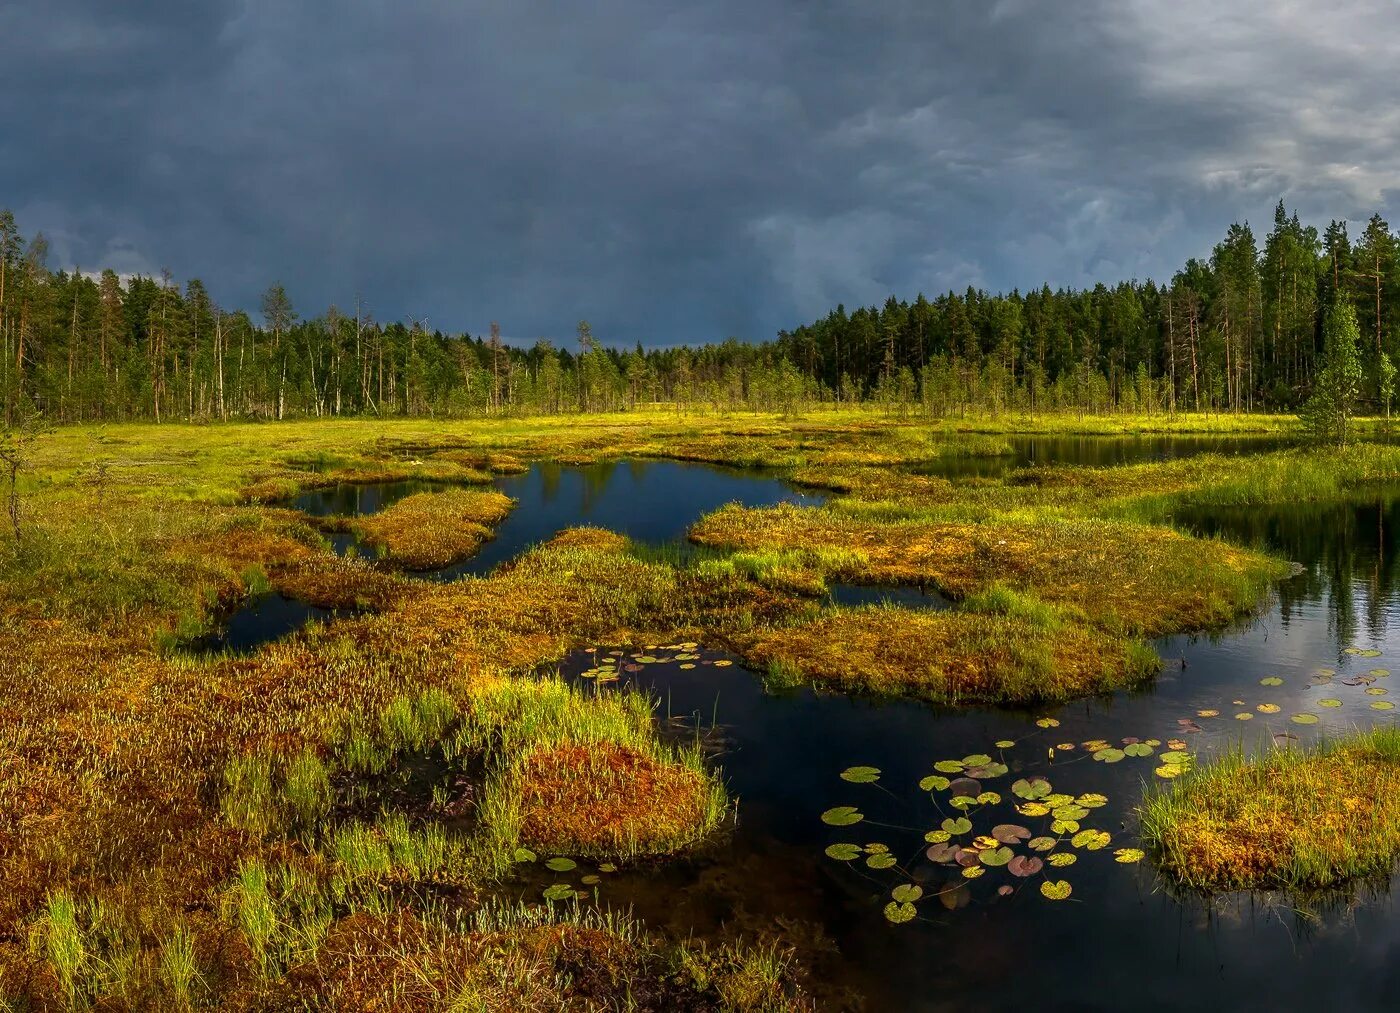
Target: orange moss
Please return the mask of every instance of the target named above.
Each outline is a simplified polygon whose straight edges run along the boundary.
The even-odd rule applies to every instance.
[[[1400,739],[1393,730],[1380,730],[1351,743],[1338,743],[1320,750],[1279,750],[1250,763],[1234,758],[1202,769],[1145,806],[1144,836],[1154,843],[1161,867],[1188,885],[1205,890],[1264,888],[1324,888],[1361,876],[1388,877],[1400,852]],[[1382,753],[1371,744],[1389,737],[1390,750]]]
[[[526,845],[547,852],[596,855],[671,852],[705,826],[709,785],[701,773],[676,763],[661,762],[628,747],[602,741],[584,745],[568,744],[544,748],[527,755],[513,773],[513,788],[519,799],[522,817],[521,839]]]

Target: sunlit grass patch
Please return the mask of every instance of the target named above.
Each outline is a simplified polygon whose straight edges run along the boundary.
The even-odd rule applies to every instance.
[[[563,744],[530,752],[513,768],[508,789],[518,795],[521,843],[536,850],[552,853],[608,856],[670,853],[705,835],[724,811],[724,795],[700,769],[682,762],[659,760],[630,747],[607,742]]]
[[[1189,888],[1208,891],[1262,888],[1306,891],[1334,887],[1352,880],[1388,878],[1400,856],[1400,729],[1383,728],[1325,742],[1312,749],[1276,748],[1260,757],[1248,757],[1239,749],[1196,769],[1145,800],[1141,812],[1143,834],[1165,874]]]
[[[354,525],[367,545],[378,548],[385,557],[410,569],[424,570],[443,567],[471,556],[492,534],[492,527],[507,516],[515,502],[500,492],[449,489],[440,492],[420,493],[406,497],[379,513],[358,519]]]
[[[782,684],[804,681],[842,690],[919,697],[941,703],[1029,703],[1055,701],[1113,690],[1142,682],[1159,667],[1155,653],[1138,643],[1110,639],[1081,623],[1062,620],[1049,606],[1005,608],[989,603],[985,610],[935,613],[884,606],[831,610],[814,619],[737,636],[736,642],[750,662],[774,672]]]
[[[1166,528],[1118,522],[1045,517],[1036,522],[990,518],[977,524],[888,518],[833,507],[817,508],[783,505],[759,509],[729,505],[701,519],[689,533],[700,544],[752,553],[801,550],[826,577],[853,582],[932,585],[955,599],[973,595],[995,583],[1032,594],[1113,632],[1145,637],[1218,625],[1253,607],[1266,593],[1270,583],[1288,572],[1283,562],[1217,541],[1192,538]]]

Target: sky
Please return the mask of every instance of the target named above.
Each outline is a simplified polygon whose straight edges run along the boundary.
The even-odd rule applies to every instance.
[[[270,282],[283,283],[303,317],[361,300],[378,320],[426,319],[431,328],[479,333],[497,319],[507,338],[570,340],[581,317],[610,345],[765,339],[832,309],[975,286],[995,290],[1169,277],[1188,256],[1205,256],[1231,221],[1249,219],[1262,240],[1279,197],[1312,223],[1386,213],[1400,180],[1400,13],[1391,0],[1172,0],[847,0],[592,0],[588,3],[264,0],[8,0],[0,9],[0,207],[12,207],[25,234],[42,229],[51,242],[50,266],[201,277],[224,307],[252,309]]]

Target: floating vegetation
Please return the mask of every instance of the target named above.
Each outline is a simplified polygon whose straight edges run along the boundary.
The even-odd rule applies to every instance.
[[[1010,776],[1009,766],[986,752],[937,760],[919,784],[941,816],[933,827],[921,831],[922,843],[914,855],[901,861],[890,844],[882,841],[839,841],[826,845],[824,854],[837,862],[862,865],[868,872],[886,872],[898,877],[883,908],[886,920],[898,925],[915,919],[921,901],[947,898],[970,882],[986,880],[988,896],[1005,898],[1017,892],[1021,883],[1039,879],[1038,892],[1049,901],[1069,899],[1074,889],[1061,872],[1076,864],[1081,855],[1107,850],[1115,839],[1109,830],[1093,825],[1096,814],[1110,803],[1107,795],[1095,792],[1074,795],[1058,792],[1049,777],[1039,774],[1015,778],[1004,791],[989,789],[985,783]],[[1084,744],[1100,762],[1117,763],[1129,758],[1154,756],[1161,741],[1128,737],[1116,747],[1095,739]],[[869,821],[857,805],[848,804],[829,808],[819,818],[830,827],[862,825],[900,831],[898,827]],[[840,772],[846,783],[874,784],[879,775],[877,767],[855,766]],[[1133,864],[1143,857],[1141,849],[1120,847],[1112,853],[1117,864]],[[1190,754],[1175,751],[1167,765],[1175,776],[1189,768]],[[943,873],[941,889],[928,887],[940,877],[933,870]],[[1009,739],[996,743],[998,750],[1016,745]]]

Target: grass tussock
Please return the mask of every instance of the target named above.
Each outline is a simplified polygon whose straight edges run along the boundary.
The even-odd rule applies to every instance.
[[[1146,800],[1141,811],[1143,833],[1164,872],[1187,887],[1207,892],[1260,888],[1306,891],[1331,888],[1357,880],[1389,879],[1400,853],[1400,729],[1384,728],[1330,741],[1312,749],[1275,749],[1252,759],[1239,750],[1201,767]]]
[[[1192,538],[1166,528],[1102,520],[1045,518],[1036,523],[992,518],[980,523],[946,523],[918,520],[890,521],[833,508],[796,507],[746,508],[732,504],[703,518],[690,531],[693,540],[714,548],[763,553],[801,551],[822,576],[849,582],[932,585],[954,599],[976,595],[997,584],[1032,595],[1112,632],[1135,636],[1151,636],[1218,625],[1255,606],[1272,581],[1287,573],[1283,562],[1221,542]]]
[[[492,537],[492,527],[507,517],[515,502],[502,493],[454,489],[408,496],[381,512],[358,519],[355,526],[365,544],[377,549],[384,558],[410,569],[423,570],[445,567],[473,555],[483,542]]]
[[[1083,625],[1046,618],[1045,609],[999,610],[932,613],[886,606],[835,610],[809,621],[758,631],[739,639],[741,650],[754,662],[776,674],[781,682],[805,681],[845,691],[917,697],[944,704],[992,703],[1033,704],[1101,693],[1140,683],[1158,669],[1158,657],[1139,643],[1108,638]]]

